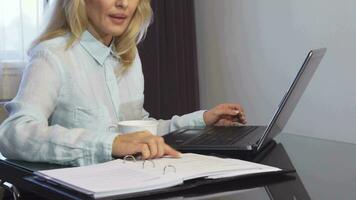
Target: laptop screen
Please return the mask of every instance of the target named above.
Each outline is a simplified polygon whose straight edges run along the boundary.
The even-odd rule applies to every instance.
[[[258,144],[258,149],[266,143],[272,139],[282,131],[289,119],[299,100],[304,92],[323,57],[327,49],[323,48],[321,49],[311,50],[307,56],[295,79],[292,84],[288,91],[283,98],[277,110],[263,136],[260,141],[259,146]]]

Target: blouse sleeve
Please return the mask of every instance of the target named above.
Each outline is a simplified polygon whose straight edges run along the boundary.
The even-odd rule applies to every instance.
[[[48,120],[55,108],[59,95],[61,95],[61,88],[63,77],[63,72],[57,57],[47,49],[41,49],[32,55],[29,65],[25,69],[17,96],[5,106],[10,116],[0,125],[0,151],[6,157],[12,159],[17,159],[36,162],[47,162],[66,165],[85,165],[107,161],[112,159],[111,153],[112,149],[112,143],[117,134],[107,132],[99,133],[80,128],[70,129],[57,125],[49,125]]]
[[[175,115],[169,120],[158,120],[158,130],[157,135],[163,136],[164,135],[168,133],[184,127],[199,127],[206,126],[203,116],[205,110],[200,110],[192,113],[186,114],[181,116]],[[150,118],[148,112],[144,109],[143,108],[144,117],[142,118],[147,119],[155,120],[154,118]]]

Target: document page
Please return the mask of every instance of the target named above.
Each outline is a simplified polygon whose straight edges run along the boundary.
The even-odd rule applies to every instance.
[[[99,164],[89,166],[66,168],[51,170],[39,171],[35,173],[47,179],[75,189],[84,193],[92,195],[96,198],[123,194],[139,192],[169,187],[181,184],[186,180],[197,178],[209,178],[213,179],[251,174],[274,171],[277,171],[281,169],[268,166],[236,159],[228,159],[190,153],[186,153],[180,158],[175,158],[167,157],[150,160],[123,160],[119,159]]]
[[[121,160],[115,160],[108,162],[89,166],[68,168],[35,172],[39,175],[45,176],[48,180],[53,180],[62,184],[76,189],[83,192],[91,194],[96,194],[97,197],[101,193],[105,194],[108,193],[120,194],[136,192],[172,186],[182,183],[182,180],[163,175],[162,173],[156,174],[148,172],[140,168],[132,168]]]
[[[149,161],[145,161],[131,162],[132,165],[136,165],[136,167],[143,166],[146,172],[165,174],[168,176],[172,175],[186,180],[203,177],[216,178],[224,177],[235,176],[254,173],[272,171],[277,171],[281,169],[259,164],[236,159],[228,159],[191,153],[184,153],[180,159],[174,158],[166,157]]]

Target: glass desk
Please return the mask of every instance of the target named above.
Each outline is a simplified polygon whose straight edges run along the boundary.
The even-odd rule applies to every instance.
[[[259,176],[206,184],[202,184],[198,181],[184,186],[184,188],[177,189],[173,188],[167,192],[154,192],[149,195],[141,196],[125,196],[125,198],[138,199],[206,199],[212,200],[233,199],[245,200],[249,199],[268,200],[299,200],[318,199],[323,200],[346,199],[356,199],[356,159],[354,159],[356,152],[356,145],[293,135],[284,133],[276,138],[276,144],[272,147],[264,152],[256,158],[256,161],[266,164],[286,168],[295,168],[297,172],[286,175],[273,176]],[[51,199],[87,199],[87,197],[75,193],[51,186],[33,184],[28,178],[32,176],[32,172],[43,169],[49,169],[62,167],[63,166],[34,163],[31,163],[7,160],[3,157],[0,161],[0,179],[8,181],[17,187],[22,195],[22,199],[40,199],[40,197]]]
[[[277,137],[277,141],[281,142],[285,148],[293,164],[303,183],[311,198],[317,200],[356,199],[356,145],[348,143],[325,140],[306,137],[287,134],[282,134]]]

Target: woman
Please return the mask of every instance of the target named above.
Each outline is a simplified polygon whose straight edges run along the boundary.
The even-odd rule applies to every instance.
[[[146,131],[130,133],[124,135],[107,128],[119,121],[134,119],[148,119],[148,114],[143,108],[143,97],[144,82],[140,59],[135,46],[143,37],[151,20],[152,12],[149,0],[58,0],[55,7],[48,25],[43,34],[35,41],[33,46],[30,50],[30,62],[25,70],[18,94],[6,107],[11,116],[0,126],[0,150],[5,157],[30,161],[55,163],[67,165],[87,165],[107,161],[124,155],[140,153],[144,159],[158,158],[167,155],[179,158],[179,153],[166,144],[161,136],[155,136]],[[174,116],[170,121],[159,120],[159,129],[158,134],[162,135],[168,132],[184,126],[221,125],[234,125],[246,122],[242,107],[237,104],[222,104],[208,111],[199,111],[182,116]]]

